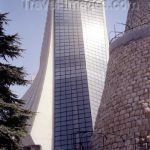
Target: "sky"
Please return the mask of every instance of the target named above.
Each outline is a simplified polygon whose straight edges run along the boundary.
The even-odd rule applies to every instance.
[[[0,0],[0,13],[10,12],[9,13],[8,18],[11,20],[7,26],[5,28],[7,33],[11,34],[18,33],[21,39],[22,46],[21,47],[26,50],[25,51],[22,56],[24,56],[14,61],[13,64],[14,64],[18,66],[24,66],[25,70],[28,74],[27,79],[31,80],[35,77],[38,70],[39,64],[40,54],[42,43],[46,18],[47,10],[42,3],[33,8],[33,4],[29,9],[29,5],[28,1],[30,0]],[[126,21],[126,19],[128,8],[128,1],[126,0],[106,0],[105,5],[106,20],[107,26],[108,38],[111,39],[114,35],[114,28],[116,28],[116,31],[120,32],[124,31],[124,25]],[[12,90],[20,96],[18,97],[22,97],[30,85],[26,87],[13,87]]]

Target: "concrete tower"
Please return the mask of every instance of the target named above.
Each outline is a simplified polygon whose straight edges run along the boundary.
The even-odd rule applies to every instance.
[[[23,98],[28,101],[26,107],[37,113],[34,118],[30,121],[31,127],[29,130],[29,134],[23,142],[26,147],[33,145],[41,145],[42,150],[75,150],[83,147],[90,150],[90,138],[92,134],[99,105],[100,105],[100,98],[102,94],[104,84],[107,61],[107,50],[108,46],[107,41],[107,36],[105,24],[105,18],[103,6],[101,1],[79,1],[56,0],[54,4],[51,0],[49,6],[45,31],[41,55],[40,66],[39,71],[32,85]]]
[[[130,7],[128,15],[126,28],[125,32],[123,36],[115,40],[110,46],[110,55],[107,72],[104,90],[102,97],[101,103],[98,114],[94,133],[92,141],[93,145],[93,150],[148,150],[150,147],[150,82],[150,0],[130,0]]]

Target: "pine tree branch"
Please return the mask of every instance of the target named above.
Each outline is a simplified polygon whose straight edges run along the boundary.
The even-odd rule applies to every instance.
[[[30,118],[35,114],[30,112],[32,111],[27,110],[22,108],[22,105],[18,104],[11,104],[4,102],[0,99],[0,125],[5,125],[3,126],[8,127],[14,129],[12,130],[19,131],[17,130],[26,132],[26,126],[28,126],[27,122],[25,121]]]
[[[18,35],[19,34],[17,34],[13,35],[9,36],[11,35],[1,35],[0,38],[0,57],[1,57],[5,60],[7,61],[7,58],[6,57],[13,59],[14,58],[18,58],[16,57],[21,56],[21,54],[24,50],[20,48],[20,44],[21,44],[19,41],[20,39]]]
[[[9,19],[8,19],[5,17],[9,14],[7,13],[5,13],[1,14],[0,12],[0,35],[4,35],[4,31],[5,31],[3,27],[3,26],[8,24]]]
[[[26,74],[24,72],[24,68],[22,67],[18,67],[12,66],[8,64],[4,64],[0,63],[0,85],[8,86],[13,85],[27,85],[29,82],[26,80],[25,79]]]
[[[8,23],[8,21],[6,17],[7,14],[1,14],[0,12],[0,58],[1,58],[8,62],[7,64],[1,63],[0,64],[0,149],[3,150],[18,150],[22,149],[22,147],[20,143],[21,138],[27,134],[27,126],[30,126],[27,124],[27,120],[31,118],[34,115],[28,110],[24,109],[24,101],[20,99],[18,99],[18,96],[11,91],[10,86],[17,85],[23,85],[23,86],[28,84],[28,82],[25,78],[27,74],[25,74],[23,67],[18,67],[8,64],[9,62],[8,63],[9,58],[13,59],[19,57],[17,56],[21,56],[21,54],[24,50],[20,48],[21,43],[18,34],[11,35],[7,35],[5,34],[3,26]]]

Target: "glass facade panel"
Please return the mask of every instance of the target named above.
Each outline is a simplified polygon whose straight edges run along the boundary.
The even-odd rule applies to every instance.
[[[54,67],[55,89],[54,106],[55,104],[54,113],[54,150],[75,150],[83,146],[86,150],[90,150],[90,140],[92,133],[98,109],[103,88],[106,69],[107,63],[107,50],[105,32],[105,25],[103,17],[103,11],[102,4],[97,4],[97,6],[92,9],[90,8],[79,8],[73,9],[62,7],[58,9],[54,10],[54,52]],[[60,1],[55,2],[59,5],[64,2]],[[90,5],[95,5],[91,1]],[[87,2],[82,3],[86,6]],[[70,3],[75,3],[75,0]]]

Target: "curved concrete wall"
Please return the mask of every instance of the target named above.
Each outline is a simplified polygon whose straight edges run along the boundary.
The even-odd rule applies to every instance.
[[[54,77],[54,73],[53,69],[54,64],[53,59],[54,61],[54,54],[53,50],[54,50],[53,46],[54,40],[53,36],[54,36],[53,22],[49,20],[53,19],[53,11],[49,10],[47,20],[46,27],[44,35],[43,45],[42,50],[40,62],[40,66],[39,71],[32,85],[22,99],[26,100],[26,108],[36,113],[36,117],[34,117],[27,123],[31,126],[28,127],[29,134],[23,141],[24,146],[33,145],[42,145],[42,149],[44,150],[48,150],[52,149],[53,145],[53,124],[54,116],[53,118],[54,98]]]

